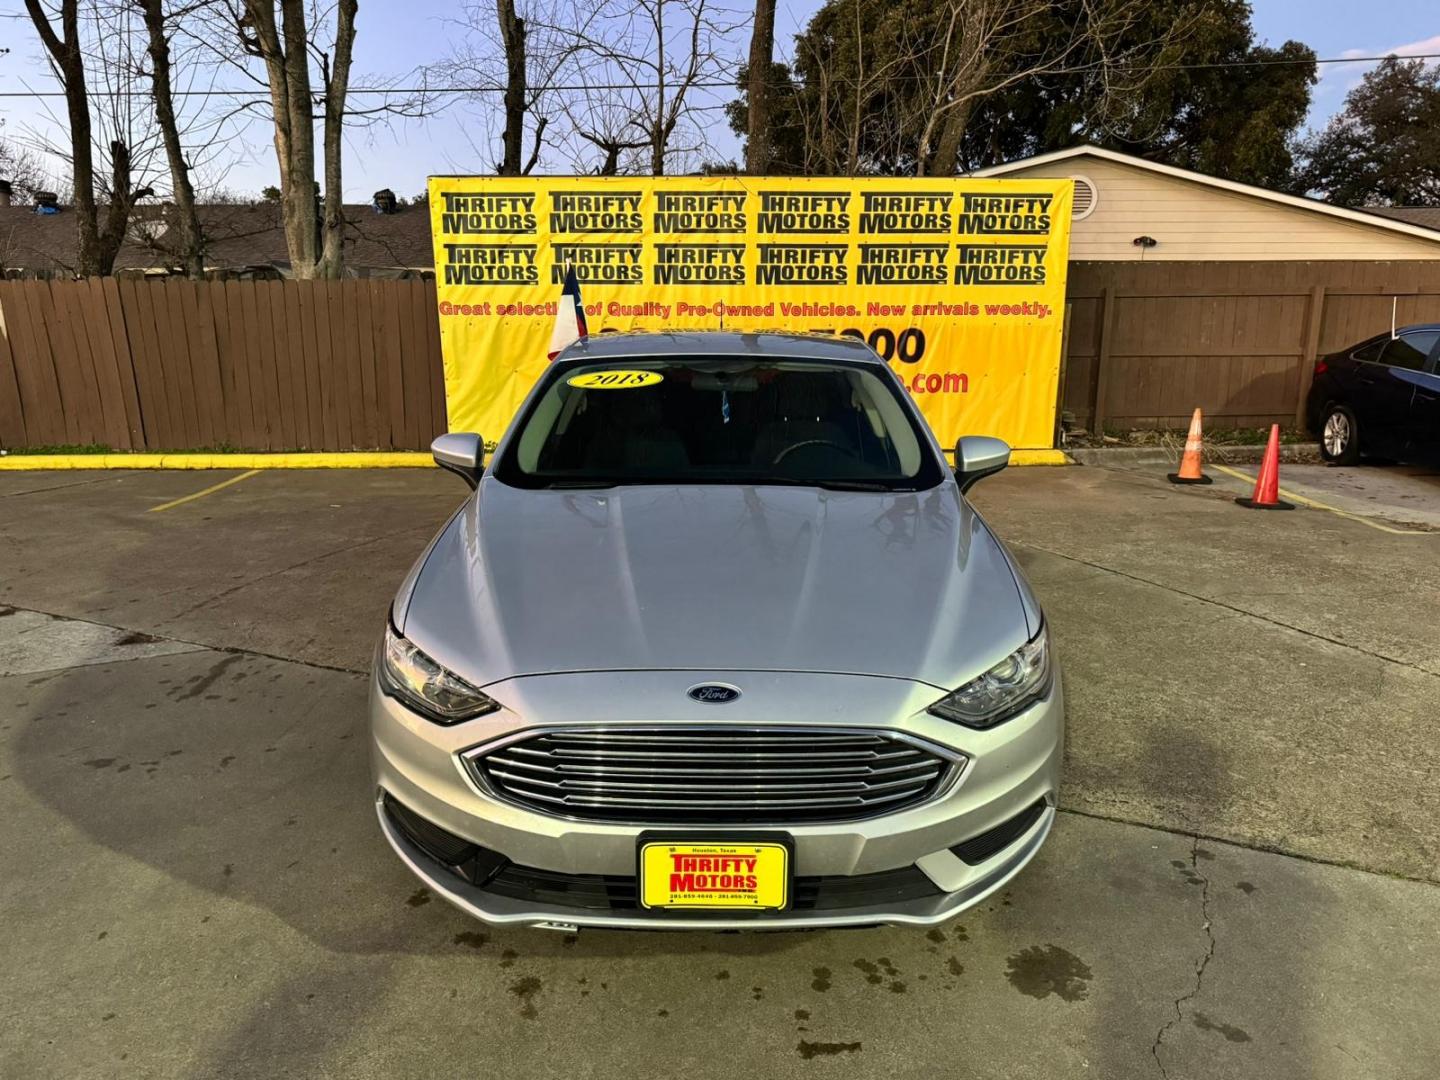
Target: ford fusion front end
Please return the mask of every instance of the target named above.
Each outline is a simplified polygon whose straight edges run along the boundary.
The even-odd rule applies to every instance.
[[[475,492],[433,542],[404,583],[377,651],[371,698],[376,815],[395,852],[438,894],[489,923],[554,927],[763,928],[941,923],[1003,885],[1034,856],[1052,825],[1061,758],[1063,707],[1059,673],[1039,607],[1018,569],[961,494],[991,446],[963,450],[955,476],[888,368],[859,344],[773,336],[701,334],[597,339],[568,349],[537,386],[482,477],[474,461]]]

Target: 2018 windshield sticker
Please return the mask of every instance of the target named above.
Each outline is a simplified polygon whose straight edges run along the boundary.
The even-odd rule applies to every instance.
[[[652,386],[663,382],[663,375],[658,372],[635,370],[609,370],[574,375],[567,380],[568,385],[585,389],[628,389]]]

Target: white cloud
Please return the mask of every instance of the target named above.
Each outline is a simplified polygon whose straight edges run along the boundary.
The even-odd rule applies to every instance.
[[[1316,97],[1333,95],[1338,97],[1359,84],[1364,74],[1376,66],[1375,62],[1358,61],[1354,63],[1343,63],[1320,65],[1320,81],[1315,92]],[[1440,34],[1402,44],[1385,47],[1348,49],[1340,53],[1340,57],[1369,57],[1395,55],[1399,57],[1440,54]]]

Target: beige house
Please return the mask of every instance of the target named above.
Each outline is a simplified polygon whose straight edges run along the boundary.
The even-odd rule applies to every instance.
[[[1077,186],[1069,257],[1074,261],[1187,261],[1440,260],[1440,231],[1404,220],[1349,209],[1213,177],[1092,146],[1080,146],[978,171],[972,175],[985,178],[1073,178]]]

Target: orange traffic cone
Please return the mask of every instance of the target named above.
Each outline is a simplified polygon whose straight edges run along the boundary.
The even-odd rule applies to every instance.
[[[1213,481],[1202,473],[1202,453],[1203,447],[1202,424],[1202,411],[1198,406],[1193,413],[1179,472],[1167,476],[1170,482],[1176,484],[1209,484]]]
[[[1272,510],[1293,510],[1295,505],[1279,499],[1278,479],[1279,475],[1279,424],[1273,424],[1267,447],[1253,493],[1250,499],[1238,498],[1234,501],[1247,508]]]

